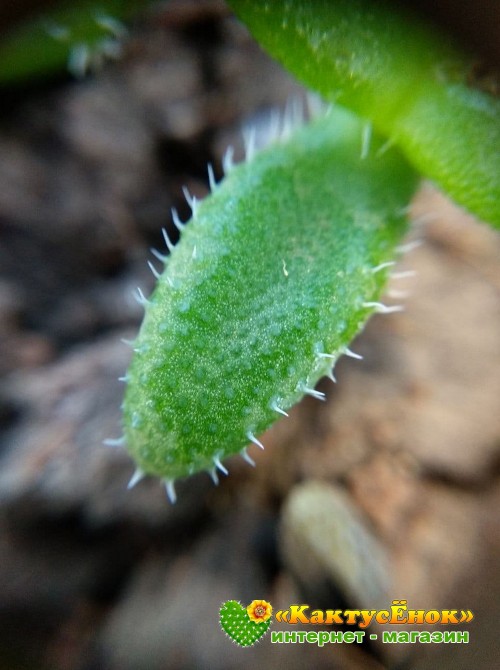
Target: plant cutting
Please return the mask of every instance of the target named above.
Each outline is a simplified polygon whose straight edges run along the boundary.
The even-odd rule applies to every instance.
[[[216,482],[218,472],[228,473],[223,459],[238,452],[251,463],[247,445],[263,446],[259,436],[306,394],[323,399],[315,384],[324,375],[334,378],[333,366],[342,354],[355,355],[348,346],[373,312],[399,309],[382,303],[380,298],[407,226],[405,210],[421,175],[430,178],[461,205],[493,226],[500,226],[500,105],[496,98],[466,85],[472,63],[430,28],[394,10],[393,5],[367,0],[329,2],[294,0],[260,3],[236,0],[230,3],[261,43],[303,82],[337,105],[305,126],[286,117],[275,123],[274,141],[256,152],[253,137],[248,136],[246,162],[233,167],[229,153],[225,155],[225,177],[218,185],[209,171],[211,193],[202,203],[186,193],[193,214],[188,226],[173,216],[182,238],[175,248],[165,234],[168,254],[156,253],[163,268],[152,296],[138,295],[145,308],[145,318],[133,346],[134,357],[125,378],[124,443],[138,466],[130,485],[149,474],[162,478],[171,500],[175,500],[175,480],[206,469]]]

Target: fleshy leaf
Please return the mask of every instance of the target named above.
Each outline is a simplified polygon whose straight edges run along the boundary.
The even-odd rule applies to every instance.
[[[134,347],[136,352],[127,375],[128,382],[124,404],[124,428],[127,446],[141,472],[155,474],[170,482],[203,469],[222,468],[220,460],[243,449],[307,393],[322,397],[314,388],[319,379],[328,373],[376,308],[395,249],[408,226],[403,211],[415,189],[416,175],[396,149],[380,152],[383,140],[374,136],[369,148],[366,143],[366,128],[357,117],[340,109],[296,131],[291,138],[260,151],[250,160],[233,168],[210,196],[196,206],[195,214],[168,260],[155,290],[145,306],[145,317]]]
[[[389,3],[379,0],[274,0],[270,2],[255,2],[251,0],[228,0],[230,4],[261,44],[303,82],[329,99],[344,105],[373,122],[378,130],[400,146],[416,169],[433,180],[458,203],[480,218],[500,228],[500,101],[467,85],[474,63],[460,54],[447,39],[401,9],[401,3]]]

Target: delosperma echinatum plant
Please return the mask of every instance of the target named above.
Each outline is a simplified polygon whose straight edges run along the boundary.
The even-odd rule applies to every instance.
[[[428,177],[466,209],[495,226],[500,226],[500,103],[494,97],[466,86],[470,62],[430,28],[395,11],[394,5],[366,0],[282,0],[258,3],[247,0],[232,0],[230,4],[260,42],[302,81],[336,106],[304,125],[275,121],[275,140],[255,153],[250,139],[245,163],[235,166],[226,158],[224,179],[216,185],[211,172],[211,194],[200,204],[188,194],[193,216],[186,228],[176,219],[182,235],[175,248],[166,237],[169,254],[158,258],[165,264],[151,297],[140,296],[146,311],[126,378],[123,441],[138,466],[132,484],[148,473],[164,480],[170,499],[175,500],[174,480],[206,469],[216,482],[218,470],[227,474],[223,459],[238,452],[251,462],[246,445],[262,446],[258,436],[306,394],[324,398],[314,387],[323,375],[333,376],[333,366],[341,354],[353,355],[348,346],[373,312],[394,310],[379,301],[406,227],[405,210],[421,175]]]

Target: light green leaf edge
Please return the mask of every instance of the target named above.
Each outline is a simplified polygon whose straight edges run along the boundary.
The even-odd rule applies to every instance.
[[[458,203],[483,220],[500,228],[500,101],[467,85],[473,63],[454,48],[448,39],[403,10],[400,3],[390,3],[379,0],[276,0],[270,2],[255,2],[251,0],[228,0],[231,6],[264,48],[304,83],[328,99],[342,104],[371,121],[380,132],[399,146],[416,169],[432,180]]]

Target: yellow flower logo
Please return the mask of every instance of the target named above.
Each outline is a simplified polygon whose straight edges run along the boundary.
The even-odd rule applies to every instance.
[[[271,617],[272,611],[272,606],[267,601],[263,600],[254,600],[247,608],[248,618],[256,623],[261,623],[267,621]]]

